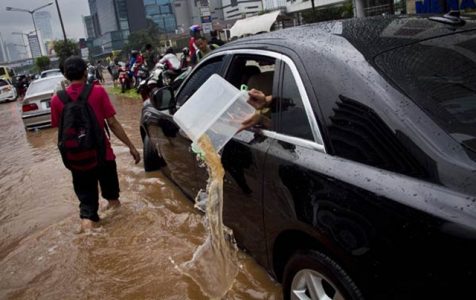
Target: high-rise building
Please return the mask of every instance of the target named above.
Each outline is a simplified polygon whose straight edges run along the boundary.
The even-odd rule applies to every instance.
[[[176,17],[174,13],[173,4],[174,0],[144,0],[145,13],[147,17],[157,24],[160,30],[164,32],[175,32],[177,25]]]
[[[93,55],[110,52],[114,50],[122,49],[130,33],[146,28],[146,23],[144,6],[142,0],[88,0],[91,14],[90,18],[85,18],[84,22],[88,33],[95,36],[93,43],[96,49],[92,51]]]
[[[41,34],[41,35],[43,42],[54,39],[54,36],[51,24],[51,14],[47,11],[38,11],[34,13],[34,17],[36,25]]]
[[[198,9],[194,1],[186,0],[173,0],[173,8],[174,14],[176,18],[177,30],[178,33],[187,33],[190,26],[194,24],[199,24],[200,21]]]
[[[198,7],[203,7],[208,6],[208,10],[210,14],[211,21],[219,21],[224,20],[223,13],[222,4],[222,0],[179,0],[173,0],[173,8],[177,23],[177,30],[180,32],[188,32],[190,26],[196,24],[202,24],[203,22],[202,13]]]
[[[22,57],[22,52],[18,51],[19,50],[16,44],[11,43],[7,43],[6,45],[6,49],[8,52],[10,61],[16,61],[21,59]]]
[[[93,22],[93,17],[91,16],[84,16],[83,18],[83,22],[85,27],[85,31],[88,39],[93,39],[97,37],[97,36],[96,30]]]
[[[286,7],[286,0],[263,0],[263,9],[266,11],[271,11],[279,9],[285,9]]]
[[[222,0],[222,5],[224,17],[225,20],[239,19],[256,15],[263,10],[262,0]]]

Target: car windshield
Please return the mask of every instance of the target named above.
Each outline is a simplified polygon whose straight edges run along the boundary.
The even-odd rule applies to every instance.
[[[45,71],[42,73],[41,74],[41,78],[49,77],[58,75],[62,74],[61,73],[59,69],[57,70],[51,70]]]
[[[476,152],[476,30],[445,36],[420,42],[406,47],[399,48],[383,53],[376,57],[375,62],[405,93],[451,136]]]
[[[30,84],[26,93],[27,97],[35,94],[53,92],[55,88],[56,88],[58,84],[63,78],[64,77],[54,77],[42,80],[34,81]]]

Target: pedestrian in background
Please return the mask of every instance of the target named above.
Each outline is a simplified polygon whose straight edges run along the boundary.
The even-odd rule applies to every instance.
[[[104,147],[105,151],[102,163],[90,169],[83,171],[71,171],[72,175],[74,190],[80,202],[80,209],[81,227],[83,231],[95,227],[100,219],[98,215],[99,203],[99,195],[98,184],[100,185],[102,197],[108,201],[107,208],[116,208],[120,206],[119,195],[119,184],[115,156],[110,142],[105,133],[105,128],[106,124],[118,139],[122,141],[128,148],[136,164],[140,161],[140,154],[130,140],[124,130],[121,124],[115,117],[116,112],[104,88],[100,85],[92,85],[90,94],[87,98],[87,103],[93,111],[98,122],[99,129],[104,137]],[[74,56],[67,59],[64,63],[63,68],[65,77],[72,83],[65,90],[71,101],[76,101],[86,86],[87,70],[87,65],[85,61],[79,57]],[[52,127],[56,127],[61,126],[63,109],[65,104],[56,93],[52,98],[51,103],[51,121]]]

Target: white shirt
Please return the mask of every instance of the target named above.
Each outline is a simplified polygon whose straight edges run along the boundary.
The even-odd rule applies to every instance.
[[[167,53],[169,54],[164,55],[162,59],[160,59],[159,63],[166,64],[169,70],[171,69],[174,70],[180,70],[181,66],[181,62],[180,61],[176,55],[171,53]]]

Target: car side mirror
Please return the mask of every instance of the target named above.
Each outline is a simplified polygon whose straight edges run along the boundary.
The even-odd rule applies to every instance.
[[[172,88],[167,86],[156,90],[151,96],[151,102],[154,107],[158,110],[173,109],[171,108],[175,107],[174,94]]]

